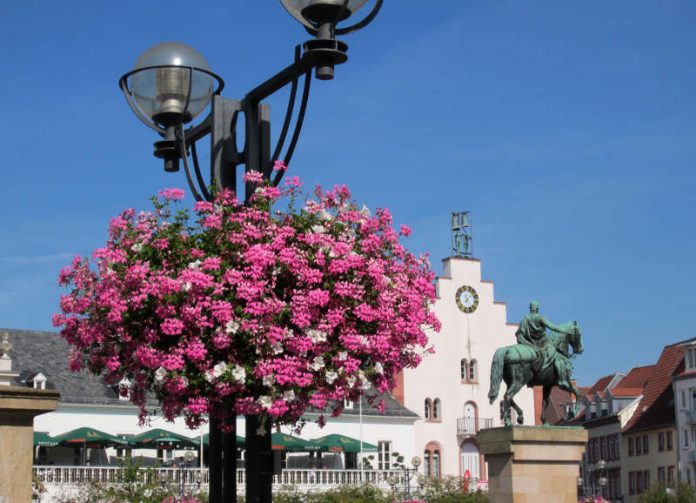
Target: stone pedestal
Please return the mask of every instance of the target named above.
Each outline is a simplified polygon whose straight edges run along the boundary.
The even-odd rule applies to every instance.
[[[481,430],[477,436],[478,446],[488,465],[490,503],[577,503],[577,478],[579,474],[579,467],[588,437],[585,429],[572,427],[504,427]]]
[[[0,500],[4,503],[27,503],[31,501],[32,487],[33,439],[33,418],[38,415],[55,410],[57,406],[59,395],[57,391],[7,386],[0,386]]]

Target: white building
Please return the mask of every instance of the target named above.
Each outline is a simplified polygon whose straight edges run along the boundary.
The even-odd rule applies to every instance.
[[[686,343],[684,363],[684,370],[673,377],[674,400],[677,438],[677,449],[678,457],[677,464],[679,472],[678,476],[680,481],[696,486],[696,341],[691,340]]]
[[[505,303],[495,301],[493,282],[481,279],[481,262],[475,258],[451,257],[443,261],[443,275],[436,280],[438,297],[433,308],[443,325],[440,333],[430,333],[430,342],[435,354],[427,355],[418,369],[407,369],[403,376],[403,395],[406,408],[418,412],[421,418],[414,426],[415,449],[423,459],[423,470],[426,475],[465,475],[468,470],[470,476],[487,481],[483,458],[479,453],[475,435],[480,428],[501,426],[499,402],[505,389],[503,383],[497,401],[491,405],[488,400],[490,367],[495,349],[516,343],[515,334],[517,325],[507,322]],[[514,399],[524,412],[524,425],[534,425],[534,401],[532,388],[524,388]]]

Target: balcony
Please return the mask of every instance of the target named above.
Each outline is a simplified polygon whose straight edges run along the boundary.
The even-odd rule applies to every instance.
[[[457,434],[467,436],[474,435],[481,429],[493,427],[493,418],[477,418],[465,417],[457,419]]]

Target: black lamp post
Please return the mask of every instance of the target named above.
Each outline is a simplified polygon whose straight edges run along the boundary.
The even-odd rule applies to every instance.
[[[294,62],[248,92],[241,100],[222,97],[223,79],[212,72],[205,58],[195,49],[180,43],[162,43],[150,48],[137,59],[134,69],[121,77],[119,85],[132,109],[139,119],[160,135],[161,139],[154,143],[154,155],[164,160],[164,170],[170,172],[178,171],[182,164],[190,190],[197,200],[211,200],[210,186],[229,189],[247,198],[254,187],[248,186],[241,190],[236,187],[237,168],[243,164],[245,171],[259,171],[276,186],[284,173],[278,170],[273,176],[273,162],[278,159],[289,165],[302,127],[309,95],[312,69],[319,80],[333,80],[335,66],[347,61],[347,44],[335,38],[362,28],[374,20],[384,0],[374,0],[370,11],[362,20],[346,26],[342,25],[369,1],[367,0],[280,0],[285,9],[314,37],[294,49]],[[210,424],[209,464],[210,476],[210,503],[236,502],[236,421],[233,415],[228,423],[228,433],[223,434],[220,424],[212,417]],[[248,503],[270,502],[273,471],[270,425],[261,425],[254,415],[246,418],[246,499]],[[276,145],[271,151],[269,107],[261,102],[290,84],[288,105]],[[207,183],[198,162],[197,142],[206,136],[210,138],[210,175]],[[300,79],[303,87],[293,129],[283,155],[297,101]],[[245,145],[237,146],[237,127],[243,128]],[[211,110],[203,120],[193,123],[209,106]]]

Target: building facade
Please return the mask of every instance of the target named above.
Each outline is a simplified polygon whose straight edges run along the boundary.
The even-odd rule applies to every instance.
[[[414,425],[414,448],[422,458],[424,474],[428,476],[448,475],[463,476],[487,480],[485,465],[476,442],[476,433],[482,428],[501,426],[499,400],[505,389],[503,383],[498,399],[491,405],[488,400],[490,367],[494,352],[499,347],[515,344],[516,325],[507,322],[506,305],[495,300],[493,283],[482,279],[480,260],[457,256],[443,260],[443,275],[436,279],[438,296],[433,309],[442,323],[441,332],[430,334],[430,344],[435,351],[425,356],[418,369],[407,369],[403,375],[403,395],[406,408],[417,412],[421,418]],[[524,412],[524,425],[534,425],[534,402],[532,389],[525,388],[514,398]]]
[[[696,343],[689,343],[685,348],[684,371],[673,378],[674,402],[675,407],[676,433],[677,437],[675,441],[678,455],[678,480],[696,486]]]

